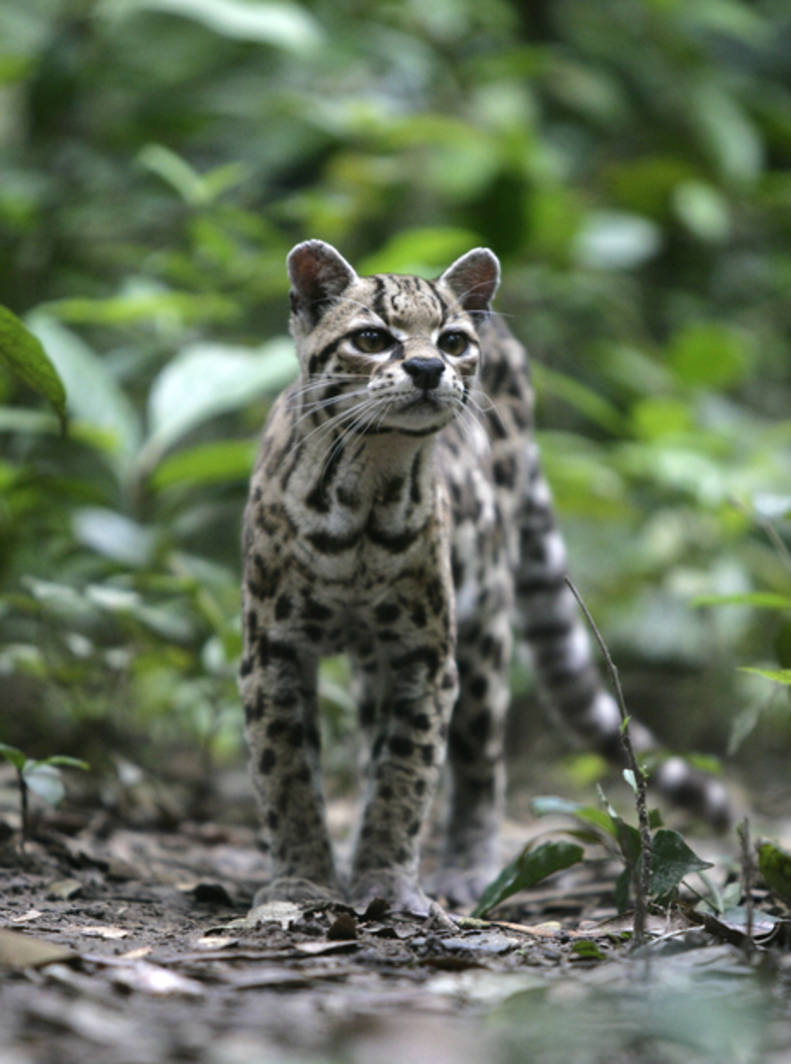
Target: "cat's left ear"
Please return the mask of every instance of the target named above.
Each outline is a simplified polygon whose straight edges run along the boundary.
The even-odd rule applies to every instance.
[[[478,247],[471,250],[459,258],[438,278],[439,282],[446,285],[452,290],[461,306],[468,311],[487,311],[499,284],[500,278],[500,266],[499,261],[493,252],[487,248]]]
[[[292,288],[291,292],[292,308],[296,314],[303,310],[314,322],[321,316],[323,305],[340,295],[358,277],[353,268],[333,246],[320,240],[313,239],[300,243],[293,248],[287,257],[287,269]]]

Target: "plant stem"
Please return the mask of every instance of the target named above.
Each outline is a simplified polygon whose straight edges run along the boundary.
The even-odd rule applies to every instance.
[[[28,793],[28,787],[21,768],[17,767],[17,775],[20,793],[21,819],[21,833],[20,850],[23,855],[25,851],[25,846],[29,836],[29,816]]]
[[[646,800],[646,776],[639,764],[632,745],[628,727],[629,717],[617,669],[600,632],[584,601],[570,578],[566,577],[565,581],[583,613],[595,637],[605,661],[615,694],[621,718],[621,739],[627,763],[635,779],[636,806],[641,845],[641,856],[639,875],[635,877],[635,908],[633,930],[633,948],[641,945],[644,941],[651,871],[652,843]]]
[[[745,951],[749,959],[756,945],[753,939],[754,907],[752,894],[753,876],[754,869],[751,852],[749,820],[746,816],[738,826],[737,831],[741,847],[741,866],[746,915]]]

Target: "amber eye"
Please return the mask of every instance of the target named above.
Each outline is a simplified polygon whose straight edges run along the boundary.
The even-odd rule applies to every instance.
[[[452,356],[459,356],[463,354],[469,345],[469,340],[465,333],[458,331],[449,331],[442,334],[437,341],[437,345],[441,351]]]
[[[355,347],[360,351],[367,354],[373,354],[383,352],[392,346],[394,342],[392,337],[385,330],[373,328],[367,328],[358,331],[351,336]]]

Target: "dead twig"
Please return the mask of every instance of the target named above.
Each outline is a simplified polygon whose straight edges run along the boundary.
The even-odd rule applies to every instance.
[[[570,578],[566,576],[565,581],[583,613],[594,635],[606,664],[614,691],[621,718],[621,739],[628,767],[633,775],[635,786],[635,798],[641,845],[641,857],[638,874],[635,878],[635,907],[633,931],[633,947],[639,946],[644,942],[650,884],[652,853],[652,844],[646,797],[646,776],[636,757],[629,732],[629,716],[620,682],[618,671],[601,634],[583,599]]]

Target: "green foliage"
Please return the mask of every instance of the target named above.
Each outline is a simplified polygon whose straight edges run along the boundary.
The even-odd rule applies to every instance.
[[[61,380],[41,344],[7,308],[0,306],[0,363],[17,375],[21,380],[53,405],[61,418],[65,417],[65,406],[66,394]]]
[[[511,862],[502,871],[498,876],[484,891],[472,912],[473,917],[482,917],[507,898],[521,890],[528,889],[550,875],[569,867],[583,859],[583,848],[579,845],[561,841],[543,843],[534,848],[528,846]]]
[[[49,804],[57,805],[66,794],[60,771],[61,767],[87,771],[91,767],[83,760],[64,755],[52,755],[43,759],[31,759],[19,748],[0,742],[0,756],[12,765],[16,771],[19,790],[23,841],[27,839],[29,832],[28,792],[32,792]]]
[[[624,866],[615,884],[615,899],[621,913],[628,907],[631,887],[639,873],[642,850],[642,843],[639,831],[618,815],[605,800],[603,809],[550,796],[535,798],[531,803],[532,812],[538,816],[562,814],[572,819],[576,827],[563,831],[585,842],[594,843],[619,856]],[[649,816],[650,827],[656,828],[651,839],[651,871],[649,887],[650,900],[666,903],[675,893],[680,883],[687,875],[712,867],[693,852],[678,832],[659,826],[658,814],[654,813]]]
[[[80,725],[101,720],[146,738],[149,751],[179,736],[230,752],[240,731],[233,671],[238,647],[238,527],[249,465],[270,398],[295,371],[284,329],[288,295],[283,258],[294,240],[313,235],[336,242],[360,268],[437,272],[471,244],[490,243],[504,261],[500,306],[535,357],[540,440],[581,588],[625,671],[663,668],[660,713],[676,746],[728,729],[721,721],[759,701],[753,676],[732,673],[734,661],[776,671],[789,668],[789,609],[689,605],[701,596],[789,596],[787,566],[762,531],[768,519],[781,539],[788,536],[791,384],[788,372],[790,57],[776,47],[786,25],[778,5],[732,0],[701,4],[442,1],[439,5],[219,0],[37,0],[0,7],[0,296],[7,307],[0,322],[0,672],[11,739],[28,749],[56,723],[65,742],[98,731]],[[683,670],[696,670],[695,714],[673,712],[689,692],[673,683]]]
[[[759,869],[761,874],[773,893],[787,904],[791,904],[791,854],[772,842],[762,842],[757,846]]]

